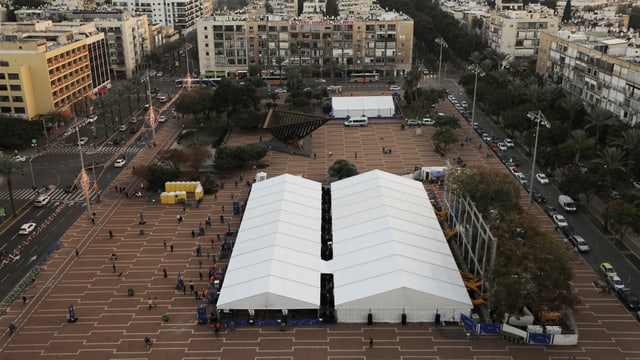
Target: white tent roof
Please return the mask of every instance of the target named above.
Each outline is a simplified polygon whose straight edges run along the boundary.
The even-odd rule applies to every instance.
[[[336,309],[345,308],[394,308],[413,309],[428,308],[470,309],[472,305],[457,267],[424,188],[420,182],[377,170],[358,175],[332,183],[333,252],[334,256],[331,266],[334,276],[334,292]]]
[[[301,177],[286,174],[254,184],[250,194],[217,304],[219,309],[293,309],[318,308],[320,299],[321,247],[321,184]]]
[[[392,96],[344,96],[342,97],[332,97],[332,101],[333,115],[337,117],[345,117],[348,115],[352,117],[366,115],[370,117],[374,117],[379,116],[388,117],[393,115],[395,111],[395,107]]]

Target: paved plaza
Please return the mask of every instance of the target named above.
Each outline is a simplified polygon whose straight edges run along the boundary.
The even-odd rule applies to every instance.
[[[598,276],[576,254],[573,262],[574,274],[573,289],[582,300],[576,318],[580,336],[578,346],[552,347],[513,344],[496,337],[467,338],[465,330],[456,326],[436,328],[433,323],[410,324],[405,326],[399,324],[298,326],[281,331],[275,327],[239,327],[216,335],[210,326],[197,324],[197,308],[201,303],[188,291],[176,290],[177,274],[182,273],[186,283],[193,281],[196,289],[206,287],[208,270],[213,264],[212,255],[219,255],[221,243],[216,238],[228,227],[239,228],[240,216],[231,214],[233,200],[247,201],[248,189],[239,178],[251,179],[257,170],[248,169],[227,175],[224,188],[216,196],[207,195],[200,206],[163,205],[147,202],[145,198],[124,198],[113,186],[139,187],[140,180],[133,175],[132,167],[150,163],[166,144],[171,143],[181,124],[175,121],[166,124],[158,133],[158,147],[143,150],[103,194],[101,203],[91,207],[97,214],[95,226],[84,216],[67,232],[60,249],[50,256],[37,280],[27,291],[28,303],[16,302],[2,318],[3,326],[14,320],[19,330],[10,337],[6,331],[0,340],[0,360],[43,359],[329,359],[571,359],[602,359],[611,360],[640,358],[640,326],[612,294],[601,295],[593,285]],[[344,158],[355,164],[360,172],[378,169],[401,175],[412,172],[415,166],[443,166],[447,158],[455,166],[454,158],[461,157],[469,167],[481,165],[499,171],[507,171],[481,142],[465,121],[461,121],[460,138],[471,136],[473,142],[449,146],[446,159],[434,152],[430,136],[435,129],[430,127],[401,129],[399,120],[373,120],[366,128],[345,128],[340,121],[331,121],[313,133],[309,158],[270,150],[265,160],[269,165],[265,170],[270,178],[285,173],[298,174],[317,181],[327,181],[327,169],[336,158]],[[228,138],[227,145],[251,144],[271,137],[265,132],[234,132]],[[553,225],[535,205],[530,217],[548,231],[553,231]],[[191,236],[209,216],[213,219],[213,227],[205,229],[205,236]],[[73,303],[78,321],[68,323],[68,308]],[[448,103],[439,105],[438,111],[453,113]],[[157,307],[149,309],[147,301],[156,297]],[[145,336],[151,336],[154,343],[148,348],[144,342]],[[224,268],[227,260],[217,259],[215,266]],[[521,203],[526,209],[527,195],[522,190]],[[203,256],[197,257],[195,249],[200,243]],[[139,225],[140,211],[144,214],[145,224]],[[383,154],[382,147],[393,149],[391,154]],[[180,225],[176,219],[179,214],[185,219]],[[168,322],[163,321],[162,314],[168,315]]]

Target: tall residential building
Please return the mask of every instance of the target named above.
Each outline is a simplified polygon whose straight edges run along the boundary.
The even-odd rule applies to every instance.
[[[373,4],[368,4],[360,10],[346,13],[337,18],[324,18],[319,14],[303,14],[298,17],[287,14],[271,14],[243,12],[216,15],[205,18],[197,23],[200,73],[231,76],[239,72],[247,72],[250,65],[259,65],[265,69],[276,71],[287,65],[301,65],[309,67],[314,76],[328,76],[330,71],[337,72],[346,71],[350,74],[360,72],[375,72],[381,75],[399,76],[411,69],[413,44],[413,20],[404,14],[386,11]]]
[[[147,15],[149,23],[173,27],[177,29],[189,31],[194,28],[197,19],[210,14],[212,10],[212,6],[203,4],[209,0],[147,0],[143,1],[139,0],[115,0],[111,3],[114,8],[126,9],[138,15]]]
[[[79,10],[73,11],[68,14],[68,19],[78,19],[82,21],[94,21],[97,29],[105,33],[105,38],[107,42],[111,74],[114,79],[130,78],[142,69],[145,56],[151,52],[151,34],[146,15],[134,16],[130,11],[116,10]]]
[[[0,29],[0,114],[21,117],[28,119],[51,112],[77,113],[86,111],[88,97],[110,86],[106,45],[103,33],[99,32],[92,23],[59,23],[55,24],[49,21],[18,23],[3,23]]]
[[[557,31],[560,21],[560,17],[554,14],[553,10],[537,5],[529,5],[527,11],[511,11],[511,10],[493,13],[485,20],[483,32],[484,37],[489,47],[495,50],[510,55],[509,60],[521,60],[534,57],[536,56],[537,51],[541,34],[545,32]]]
[[[561,31],[541,34],[536,71],[544,76],[546,80],[559,85],[570,94],[582,99],[587,107],[592,108],[600,107],[611,111],[616,117],[633,125],[639,122],[640,116],[640,38],[631,34],[624,34],[621,38],[604,33],[598,35]]]

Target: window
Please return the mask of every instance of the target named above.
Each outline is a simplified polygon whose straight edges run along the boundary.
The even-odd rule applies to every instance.
[[[11,112],[11,107],[7,107],[3,106],[4,107],[0,107],[0,113],[10,114]]]
[[[23,107],[15,107],[14,109],[16,114],[25,114],[26,112],[25,113],[25,108]]]
[[[0,102],[9,102],[9,96],[3,95],[1,96],[0,97]]]
[[[21,91],[21,85],[14,84],[10,84],[10,90],[15,91]]]
[[[6,78],[6,74],[4,73],[0,73],[0,80],[5,80]]]
[[[0,91],[7,91],[8,89],[7,85],[5,84],[0,84]]]
[[[8,73],[8,79],[11,80],[19,80],[19,75],[16,73]]]
[[[13,102],[21,102],[19,103],[23,102],[23,97],[21,96],[13,96],[12,99]]]

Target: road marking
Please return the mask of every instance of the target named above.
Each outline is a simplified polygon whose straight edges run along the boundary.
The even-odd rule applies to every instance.
[[[8,273],[2,280],[2,282],[5,282],[7,278],[12,274],[10,273]]]

